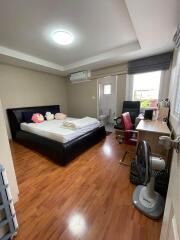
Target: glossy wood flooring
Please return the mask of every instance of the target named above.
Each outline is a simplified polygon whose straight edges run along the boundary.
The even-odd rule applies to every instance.
[[[16,240],[100,240],[155,240],[159,239],[161,225],[161,221],[154,221],[149,219],[138,212],[132,205],[132,195],[134,187],[129,181],[129,168],[118,164],[119,159],[123,156],[125,149],[131,147],[117,144],[114,134],[110,134],[107,138],[87,151],[65,167],[61,167],[43,156],[24,147],[16,143],[12,143],[11,145],[20,192],[19,201],[16,205],[17,215],[20,227]]]

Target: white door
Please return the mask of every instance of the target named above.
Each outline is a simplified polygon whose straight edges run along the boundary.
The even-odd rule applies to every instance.
[[[113,123],[114,122],[113,119],[115,118],[116,114],[116,107],[117,85],[117,81],[116,76],[109,76],[99,79],[98,80],[98,95],[99,93],[98,105],[99,115],[104,114],[109,116],[108,121],[109,123]]]
[[[170,179],[167,197],[166,201],[166,205],[164,214],[162,227],[161,231],[161,235],[160,239],[163,240],[179,240],[180,238],[180,153],[177,154],[174,150],[172,162]]]
[[[162,227],[161,231],[161,235],[160,239],[163,240],[179,240],[180,238],[180,153],[177,153],[174,149],[173,154],[171,169],[170,178],[167,196],[165,210],[164,214]],[[171,116],[171,123],[176,135],[180,137],[180,103],[179,105],[180,97],[180,49],[179,51],[179,55],[177,51],[174,58],[171,80],[170,97],[172,103]]]

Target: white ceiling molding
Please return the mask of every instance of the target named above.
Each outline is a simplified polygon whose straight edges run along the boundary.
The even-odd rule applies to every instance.
[[[116,48],[110,51],[97,55],[93,57],[87,58],[69,65],[65,66],[64,65],[64,70],[67,71],[80,67],[94,63],[103,61],[107,59],[111,59],[116,57],[118,56],[122,56],[127,53],[139,50],[140,48],[140,46],[138,42],[137,41],[129,44],[127,44],[118,48]]]
[[[91,79],[96,79],[104,77],[110,75],[117,75],[126,74],[128,71],[128,64],[126,63],[122,64],[121,64],[108,67],[96,70],[93,70],[91,73]]]
[[[39,71],[40,70],[42,70],[42,67],[48,71],[48,69],[52,71],[50,72],[56,74],[58,73],[63,75],[67,72],[72,71],[77,68],[80,68],[84,66],[87,66],[93,63],[102,62],[108,59],[112,59],[118,56],[122,56],[130,52],[136,51],[140,49],[140,45],[137,41],[132,43],[131,43],[101,54],[97,55],[93,57],[82,60],[69,65],[62,66],[42,59],[35,57],[31,55],[27,54],[8,48],[1,46],[0,47],[0,57],[1,61],[5,56],[7,60],[14,59],[20,60],[19,65],[23,62],[23,67],[25,66],[25,62],[30,63],[32,64],[29,66],[33,66],[32,65],[33,64],[40,67]],[[15,64],[15,61],[10,62],[14,64]],[[38,71],[38,68],[34,68],[37,69]]]
[[[27,62],[28,62],[45,67],[47,67],[61,72],[62,71],[64,70],[63,66],[47,61],[33,56],[31,55],[26,54],[12,49],[1,46],[0,47],[0,55],[6,56],[17,59]]]
[[[95,56],[85,59],[82,60],[69,65],[64,66],[64,70],[67,71],[71,70],[84,66],[94,63],[103,61],[107,59],[112,59],[118,56],[122,56],[130,52],[136,51],[140,49],[140,45],[139,45],[138,41],[132,43],[124,45],[118,48],[112,50]]]

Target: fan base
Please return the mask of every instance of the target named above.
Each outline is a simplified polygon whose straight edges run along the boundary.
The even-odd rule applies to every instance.
[[[159,219],[163,213],[164,211],[165,202],[163,198],[162,198],[160,194],[154,191],[154,192],[153,196],[151,193],[152,198],[149,198],[147,197],[148,189],[146,186],[138,185],[140,186],[137,186],[133,194],[133,203],[135,207],[145,215],[150,218],[155,219]]]

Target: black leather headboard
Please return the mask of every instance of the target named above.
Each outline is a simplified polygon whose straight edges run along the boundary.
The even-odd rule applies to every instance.
[[[17,108],[7,109],[7,114],[11,131],[12,137],[15,138],[16,133],[19,129],[20,131],[20,123],[24,122],[23,121],[22,112],[33,112],[35,113],[39,111],[40,113],[44,112],[44,116],[47,111],[54,113],[56,112],[60,112],[60,106],[58,105],[52,105],[48,106],[41,106],[29,107]]]

